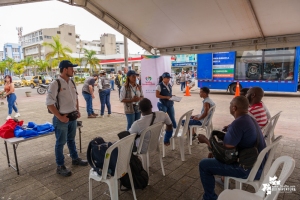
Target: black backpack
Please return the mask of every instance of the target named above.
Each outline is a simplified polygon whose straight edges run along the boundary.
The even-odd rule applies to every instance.
[[[105,142],[103,138],[101,137],[96,137],[89,143],[87,151],[87,158],[88,162],[93,169],[100,175],[102,175],[102,170],[104,161],[106,154],[106,150],[113,144],[110,142]],[[118,149],[114,149],[111,154],[110,159],[108,170],[108,174],[112,176],[114,176],[118,155]]]
[[[138,157],[138,156],[132,154],[130,160],[130,166],[135,189],[144,189],[148,184],[149,179],[147,171],[144,170],[142,164],[142,163]],[[122,191],[126,191],[131,190],[131,186],[129,176],[127,172],[123,177],[120,178],[120,190]],[[123,186],[127,189],[122,189],[122,187]]]

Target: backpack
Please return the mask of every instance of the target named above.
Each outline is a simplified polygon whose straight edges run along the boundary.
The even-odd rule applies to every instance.
[[[130,166],[135,189],[143,189],[148,185],[149,177],[147,171],[144,170],[142,164],[141,160],[138,157],[138,156],[132,154],[130,160]],[[127,172],[123,177],[120,178],[120,190],[122,191],[126,191],[131,190],[131,186],[129,176]],[[122,189],[122,187],[123,186],[127,189]]]
[[[97,137],[90,141],[90,142],[88,146],[87,153],[87,158],[88,162],[93,169],[100,175],[102,175],[102,170],[104,162],[105,157],[110,155],[106,155],[106,150],[113,144],[110,142],[105,142],[103,138],[101,137]],[[118,155],[118,149],[114,149],[111,154],[110,159],[108,170],[108,174],[112,176],[114,176]]]
[[[59,112],[60,105],[59,107],[59,102],[58,95],[61,89],[61,84],[59,79],[55,79],[56,82],[57,80],[58,86],[57,94],[56,98],[56,102],[55,106]],[[78,95],[76,85],[74,81],[72,80],[74,79],[70,79],[74,86],[76,90],[76,94]],[[48,113],[53,114],[49,109],[48,108]]]

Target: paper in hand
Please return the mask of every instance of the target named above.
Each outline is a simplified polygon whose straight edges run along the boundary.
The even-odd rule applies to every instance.
[[[180,102],[182,98],[183,97],[173,96],[168,100],[179,102]]]

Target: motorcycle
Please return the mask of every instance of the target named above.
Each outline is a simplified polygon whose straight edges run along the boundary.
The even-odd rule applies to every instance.
[[[42,95],[45,94],[48,89],[49,85],[41,84],[39,84],[39,87],[37,89],[38,94]]]

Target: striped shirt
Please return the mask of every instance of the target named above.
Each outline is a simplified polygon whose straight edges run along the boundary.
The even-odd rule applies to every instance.
[[[249,107],[248,111],[253,115],[257,122],[261,129],[262,128],[267,124],[268,121],[267,114],[267,113],[264,107],[262,102],[255,104]]]

